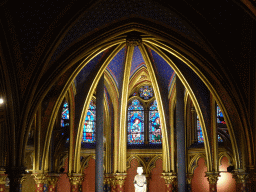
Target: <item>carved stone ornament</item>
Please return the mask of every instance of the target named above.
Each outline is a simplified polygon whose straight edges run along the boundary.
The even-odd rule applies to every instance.
[[[162,177],[165,181],[165,184],[176,184],[177,180],[177,175],[173,173],[162,173],[161,179]]]
[[[124,185],[125,180],[127,176],[127,173],[116,173],[115,176],[115,181],[117,185],[122,186]]]
[[[69,174],[69,178],[70,182],[72,185],[77,185],[75,186],[80,185],[81,185],[84,179],[83,175],[81,174],[75,174],[77,175],[73,174]]]
[[[47,180],[46,174],[40,173],[35,173],[31,175],[33,176],[36,183],[37,184],[44,184],[48,181]]]
[[[59,174],[49,174],[47,178],[49,186],[50,185],[55,186],[56,185],[59,178]]]
[[[209,180],[209,184],[217,184],[218,178],[220,176],[218,172],[206,172],[206,174],[205,177],[206,175],[208,182]]]
[[[6,182],[7,174],[0,174],[0,185],[2,185],[6,184]]]
[[[191,185],[192,180],[193,176],[192,174],[188,174],[187,177],[187,184]]]
[[[246,181],[248,178],[248,174],[246,173],[235,173],[234,172],[233,177],[236,181],[236,183],[246,183]]]

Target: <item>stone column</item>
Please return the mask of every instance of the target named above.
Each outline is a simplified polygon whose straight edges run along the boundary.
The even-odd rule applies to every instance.
[[[193,175],[192,174],[188,174],[187,177],[187,192],[191,192],[192,190],[191,182],[192,182]]]
[[[96,94],[96,149],[95,172],[95,191],[98,192],[102,192],[104,187],[103,188],[104,172],[103,166],[104,162],[104,158],[103,154],[104,150],[103,138],[104,132],[103,128],[104,126],[104,81],[104,74],[103,74],[98,84]]]
[[[206,172],[206,176],[208,181],[209,181],[209,192],[217,192],[217,185],[218,177],[220,176],[219,173],[213,172]]]
[[[176,188],[177,178],[176,174],[172,173],[162,173],[163,176],[161,176],[165,181],[166,188],[166,192],[172,192],[176,191],[175,188]]]
[[[236,191],[239,192],[246,192],[246,182],[248,174],[244,172],[236,172],[233,174],[233,178],[235,178],[236,182]]]
[[[6,175],[4,171],[0,171],[0,192],[4,191],[3,192],[5,191],[5,186],[6,182],[7,174]]]
[[[247,178],[246,190],[249,192],[253,192],[256,191],[256,174],[255,169],[254,167],[250,167],[249,170],[249,172]]]
[[[25,169],[21,167],[13,167],[7,171],[9,179],[10,179],[10,191],[13,192],[20,192],[22,189],[22,182],[24,182],[25,178]]]
[[[34,178],[36,185],[36,192],[43,192],[47,191],[47,184],[46,186],[47,182],[47,179],[46,174],[40,173],[35,173],[31,175],[35,177]]]
[[[185,192],[186,188],[186,172],[185,153],[185,137],[184,118],[184,87],[182,83],[178,77],[176,77],[176,122],[177,142],[177,166],[178,164],[177,170],[178,188],[179,192]]]
[[[73,173],[72,175],[70,174],[69,173],[69,178],[71,186],[71,191],[74,192],[80,192],[80,188],[82,184],[83,180],[84,179],[82,174],[78,174],[77,172],[77,174]]]
[[[115,186],[116,186],[115,188],[115,192],[124,192],[124,184],[127,174],[128,173],[116,173],[115,176]]]
[[[48,174],[47,181],[48,179],[48,191],[53,192],[57,191],[56,190],[56,185],[58,181],[59,177],[59,174]]]

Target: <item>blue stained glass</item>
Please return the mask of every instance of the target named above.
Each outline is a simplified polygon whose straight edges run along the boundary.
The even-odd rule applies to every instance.
[[[157,109],[157,103],[155,99],[154,101],[150,107],[149,116],[149,143],[152,144],[161,144],[161,140],[162,136],[161,132],[160,119],[159,113]]]
[[[202,130],[199,120],[198,116],[197,118],[197,129],[198,143],[203,143],[204,141]]]
[[[219,134],[218,136],[218,142],[223,142],[223,140],[220,136]]]
[[[92,101],[91,101],[89,106],[85,120],[83,129],[83,133],[82,142],[87,143],[94,143],[95,141],[95,137],[96,119],[96,106],[94,102]]]
[[[226,122],[225,122],[223,114],[219,106],[217,104],[217,123],[222,124],[226,124]]]
[[[143,107],[137,99],[134,99],[131,104],[128,108],[128,144],[144,144],[144,109]]]
[[[68,103],[65,101],[63,105],[61,117],[61,127],[64,127],[69,126],[69,110]]]
[[[144,86],[140,88],[140,97],[146,100],[152,97],[153,97],[153,91],[152,87],[146,86]]]

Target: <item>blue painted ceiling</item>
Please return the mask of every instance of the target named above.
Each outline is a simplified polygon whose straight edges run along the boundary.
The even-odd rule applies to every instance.
[[[199,36],[190,26],[175,13],[164,7],[156,3],[149,0],[132,0],[128,1],[122,0],[102,0],[91,8],[89,12],[85,12],[77,22],[73,26],[67,33],[53,55],[51,60],[54,60],[62,51],[66,49],[74,42],[84,35],[88,34],[96,29],[100,29],[113,22],[121,21],[124,18],[136,17],[137,16],[146,19],[155,21],[171,28],[175,31],[177,31],[185,36],[191,40],[200,43],[201,40]]]

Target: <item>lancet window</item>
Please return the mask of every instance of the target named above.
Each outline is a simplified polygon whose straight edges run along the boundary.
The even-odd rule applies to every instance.
[[[161,132],[160,119],[156,100],[154,100],[154,101],[151,105],[149,109],[149,143],[152,144],[161,144],[161,139],[162,135]]]
[[[135,99],[134,99],[128,108],[128,144],[144,144],[144,107],[140,104],[139,100]]]
[[[68,103],[66,100],[63,104],[61,115],[61,127],[65,127],[69,126],[69,108]]]
[[[95,143],[95,137],[96,119],[96,105],[94,101],[91,101],[88,109],[86,117],[84,123],[83,131],[82,142],[85,143]]]
[[[162,136],[160,122],[160,118],[159,114],[156,100],[153,99],[154,95],[152,87],[148,86],[143,86],[138,90],[138,94],[133,94],[134,99],[128,104],[128,111],[127,115],[128,117],[127,122],[128,120],[127,127],[127,135],[128,139],[127,140],[128,146],[135,145],[146,146],[151,145],[162,144]]]

